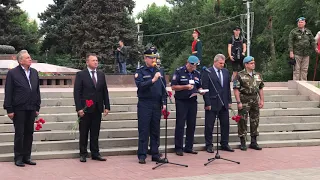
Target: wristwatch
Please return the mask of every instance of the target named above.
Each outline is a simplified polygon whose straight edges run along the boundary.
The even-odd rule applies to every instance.
[[[241,104],[241,102],[237,102],[237,104]]]

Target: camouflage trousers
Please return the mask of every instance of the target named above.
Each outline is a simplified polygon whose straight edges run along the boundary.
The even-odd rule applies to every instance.
[[[241,137],[246,137],[247,133],[247,124],[249,117],[250,119],[250,136],[258,136],[259,134],[258,128],[259,124],[259,118],[260,112],[259,105],[258,96],[250,96],[240,95],[240,99],[242,103],[243,106],[241,110],[238,110],[238,113],[241,117],[240,121],[238,123],[238,136]]]
[[[307,77],[309,64],[309,56],[301,56],[295,55],[296,65],[295,63],[293,74],[293,80],[300,81],[307,81]]]

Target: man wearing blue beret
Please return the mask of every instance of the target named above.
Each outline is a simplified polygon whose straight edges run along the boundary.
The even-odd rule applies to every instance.
[[[245,68],[244,70],[240,71],[234,80],[233,83],[234,94],[237,102],[238,110],[238,114],[242,117],[238,123],[238,136],[240,137],[241,147],[240,145],[241,150],[246,151],[247,149],[246,143],[247,127],[247,121],[250,116],[250,129],[251,143],[249,148],[257,150],[263,149],[258,145],[257,141],[257,137],[259,133],[258,129],[259,123],[260,108],[263,108],[264,104],[264,96],[263,89],[264,85],[263,80],[261,74],[255,71],[255,62],[253,56],[246,56],[243,61]]]
[[[192,55],[188,59],[186,65],[176,69],[171,82],[171,87],[175,92],[176,115],[175,138],[175,151],[178,156],[183,156],[183,152],[191,154],[197,154],[197,152],[193,150],[194,136],[196,124],[197,108],[198,110],[197,96],[190,96],[194,93],[201,89],[201,84],[200,73],[196,69],[200,62],[199,57]],[[184,132],[185,124],[187,125],[186,130],[185,146],[183,148]]]
[[[306,23],[306,19],[303,17],[299,17],[297,20],[297,25],[298,27],[292,30],[289,35],[289,39],[288,42],[290,54],[290,58],[295,60],[296,62],[294,67],[293,76],[293,80],[297,80],[298,82],[299,80],[306,81],[307,79],[308,70],[309,64],[309,57],[312,51],[313,50],[318,51],[315,43],[313,34],[312,33],[309,29],[305,28]]]

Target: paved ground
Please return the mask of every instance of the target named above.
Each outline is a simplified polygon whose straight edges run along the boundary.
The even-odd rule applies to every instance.
[[[316,147],[271,148],[265,149],[261,151],[248,150],[246,153],[239,150],[233,153],[225,152],[221,151],[220,156],[241,162],[240,165],[221,160],[217,160],[207,166],[202,165],[213,155],[201,151],[198,155],[191,155],[187,154],[183,157],[179,157],[174,154],[168,154],[168,157],[171,162],[182,163],[189,165],[189,167],[183,167],[166,164],[155,170],[151,170],[155,165],[148,157],[146,166],[138,164],[136,156],[109,156],[107,162],[99,162],[90,160],[86,163],[80,163],[78,159],[47,160],[37,161],[37,166],[29,166],[22,168],[15,167],[12,162],[4,162],[0,163],[0,179],[7,180],[31,179],[34,180],[68,180],[72,179],[85,180],[114,180],[123,180],[127,179],[134,180],[156,179],[171,180],[209,180],[219,178],[219,180],[229,179],[268,180],[266,179],[277,180],[295,180],[297,179],[320,180],[320,146]]]

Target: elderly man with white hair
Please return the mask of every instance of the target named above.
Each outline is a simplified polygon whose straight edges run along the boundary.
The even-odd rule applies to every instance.
[[[4,109],[6,109],[8,116],[13,122],[15,130],[14,143],[14,161],[16,166],[23,167],[27,164],[32,165],[36,165],[36,163],[31,160],[31,152],[33,139],[34,125],[35,118],[39,115],[40,106],[41,102],[39,80],[38,71],[30,67],[32,62],[32,60],[27,50],[21,50],[17,55],[17,59],[19,64],[18,66],[8,71],[6,78],[5,89]]]

